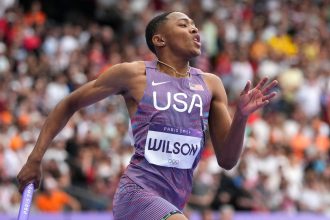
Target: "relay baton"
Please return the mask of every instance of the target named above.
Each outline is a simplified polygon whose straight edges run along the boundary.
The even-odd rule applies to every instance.
[[[32,201],[34,189],[34,187],[33,183],[30,183],[26,186],[25,187],[23,193],[18,216],[18,220],[28,220],[29,215]]]

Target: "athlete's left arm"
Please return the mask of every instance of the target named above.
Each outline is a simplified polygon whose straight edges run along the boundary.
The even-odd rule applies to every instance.
[[[249,115],[253,112],[269,103],[269,101],[277,94],[274,92],[270,93],[273,87],[277,86],[277,81],[273,81],[266,86],[265,86],[268,80],[267,78],[262,79],[254,88],[251,88],[251,82],[248,81],[238,100],[236,111],[232,119],[228,110],[227,96],[223,85],[220,79],[216,76],[212,74],[206,74],[204,78],[212,94],[209,118],[209,129],[212,142],[214,148],[218,163],[221,167],[228,170],[233,168],[237,163],[241,154],[243,146],[244,134],[247,120]]]

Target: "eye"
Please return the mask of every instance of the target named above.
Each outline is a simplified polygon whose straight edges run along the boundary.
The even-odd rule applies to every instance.
[[[179,24],[180,27],[187,27],[187,24]]]

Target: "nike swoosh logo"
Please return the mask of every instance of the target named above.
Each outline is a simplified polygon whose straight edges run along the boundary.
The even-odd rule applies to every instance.
[[[170,81],[158,82],[156,82],[152,81],[152,86],[156,86],[161,85],[167,83],[171,82]]]

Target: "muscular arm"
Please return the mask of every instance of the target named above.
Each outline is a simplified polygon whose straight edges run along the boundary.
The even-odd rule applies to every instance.
[[[255,87],[251,89],[251,83],[249,80],[241,93],[238,99],[237,109],[232,120],[227,109],[227,97],[224,88],[220,79],[214,75],[210,74],[206,74],[206,81],[212,93],[212,97],[209,120],[211,137],[218,163],[222,167],[229,170],[235,166],[242,152],[245,128],[248,116],[253,112],[269,103],[272,98],[276,96],[276,92],[271,92],[273,88],[277,85],[277,81],[274,80],[266,86],[265,85],[269,78],[263,78]]]
[[[132,71],[132,66],[134,69],[134,64],[130,63],[125,63],[123,64],[119,64],[114,66],[102,74],[96,79],[85,84],[58,103],[55,108],[51,111],[42,128],[36,144],[32,152],[29,157],[29,160],[40,162],[48,146],[52,140],[65,125],[74,113],[81,108],[92,104],[103,99],[109,95],[122,93],[127,89],[128,81],[131,77],[129,76]]]
[[[112,67],[99,76],[96,80],[89,82],[75,91],[58,103],[56,107],[51,111],[42,128],[36,144],[27,161],[19,173],[17,177],[19,185],[19,191],[23,192],[24,187],[32,181],[37,189],[39,187],[41,176],[41,160],[51,141],[66,124],[72,115],[81,108],[92,104],[103,99],[108,96],[114,94],[123,94],[127,100],[131,100],[129,103],[133,103],[138,100],[141,95],[142,88],[145,82],[145,66],[143,62],[134,62],[132,63],[125,63],[116,65]],[[132,104],[130,109],[134,109],[134,105]]]
[[[225,169],[230,169],[235,166],[239,158],[242,151],[243,142],[244,138],[244,134],[247,118],[247,116],[243,116],[237,111],[232,119],[228,110],[226,93],[221,81],[219,78],[213,75],[209,75],[207,80],[209,87],[212,92],[213,97],[211,103],[210,110],[209,123],[209,127],[212,143],[213,144],[218,163],[222,167]]]

